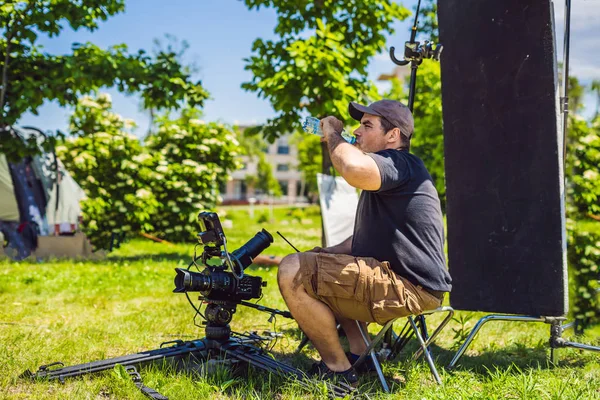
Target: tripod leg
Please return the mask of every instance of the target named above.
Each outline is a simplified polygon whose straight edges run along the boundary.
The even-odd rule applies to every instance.
[[[255,367],[285,378],[293,378],[305,388],[309,388],[308,378],[304,372],[296,368],[275,360],[260,349],[253,346],[240,344],[234,341],[229,341],[219,346],[224,353],[224,357],[237,359],[245,362]],[[354,389],[348,385],[342,384],[335,385],[326,381],[327,388],[336,396],[343,397],[351,393]]]
[[[26,378],[37,378],[58,379],[62,381],[65,378],[77,376],[104,371],[114,368],[118,364],[125,366],[123,367],[133,366],[137,367],[161,360],[175,360],[194,355],[198,355],[206,349],[202,340],[198,341],[182,342],[176,346],[163,348],[102,360],[71,366],[50,369],[51,366],[57,365],[57,363],[41,366],[34,374],[27,370],[20,376]]]

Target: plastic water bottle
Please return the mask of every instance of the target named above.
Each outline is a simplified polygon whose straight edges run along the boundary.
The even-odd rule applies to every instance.
[[[308,115],[302,125],[305,132],[312,134],[314,134],[319,136],[323,136],[323,133],[320,127],[320,120],[317,118]],[[355,144],[356,138],[354,135],[350,134],[343,130],[340,135],[350,144]]]

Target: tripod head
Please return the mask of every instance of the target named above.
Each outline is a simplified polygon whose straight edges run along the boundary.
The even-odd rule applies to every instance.
[[[432,59],[439,62],[443,46],[439,43],[434,49],[434,43],[426,40],[422,46],[419,41],[409,41],[405,42],[404,55],[404,60],[398,60],[395,55],[395,47],[390,47],[390,57],[395,64],[402,66],[412,63],[419,65],[422,63],[423,59]]]

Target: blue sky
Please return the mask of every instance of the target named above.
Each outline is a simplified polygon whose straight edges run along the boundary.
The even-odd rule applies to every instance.
[[[258,37],[266,39],[275,37],[273,32],[276,22],[276,16],[273,10],[263,8],[251,11],[239,0],[126,0],[126,12],[113,17],[101,24],[98,30],[91,32],[81,30],[76,32],[67,27],[57,38],[41,38],[40,42],[44,47],[44,51],[55,54],[69,53],[73,42],[91,42],[102,47],[123,43],[127,44],[132,52],[142,49],[151,50],[154,46],[154,39],[164,39],[164,34],[171,34],[181,40],[186,40],[190,45],[185,57],[185,62],[192,62],[199,67],[196,78],[201,79],[204,87],[211,93],[211,99],[206,103],[204,120],[211,121],[218,120],[229,123],[260,123],[273,116],[274,112],[269,103],[241,89],[240,84],[251,79],[251,74],[244,70],[244,58],[250,56],[252,43]],[[571,71],[585,82],[600,78],[600,0],[573,0]],[[66,131],[68,118],[72,110],[59,107],[56,103],[47,103],[39,111],[39,116],[28,114],[19,120],[19,125],[32,125],[47,130],[59,129]],[[139,124],[136,134],[143,136],[147,129],[149,118],[147,114],[140,111],[139,99],[135,96],[125,96],[112,89],[105,89],[113,97],[113,110],[126,118],[132,118]],[[386,54],[375,56],[369,67],[369,77],[374,80],[382,73],[390,73],[394,66]],[[388,39],[387,46],[402,48],[404,41],[408,39],[412,18],[396,24],[396,33]],[[563,1],[558,1],[556,12],[557,26],[558,58],[562,59],[562,39]],[[588,114],[595,105],[593,98],[588,95],[586,102]],[[399,1],[412,10],[417,0]]]

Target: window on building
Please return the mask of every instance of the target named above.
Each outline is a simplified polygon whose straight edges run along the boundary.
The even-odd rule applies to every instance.
[[[278,172],[282,172],[289,171],[289,164],[277,164],[277,170]]]
[[[240,170],[246,170],[247,168],[247,163],[245,162],[244,161],[241,165]]]
[[[234,192],[233,194],[235,199],[244,199],[246,196],[247,190],[247,186],[244,180],[235,180],[234,183]]]
[[[283,195],[286,196],[288,193],[288,181],[278,181],[279,184]]]
[[[290,150],[289,145],[285,144],[279,144],[277,148],[277,154],[289,154],[290,152]]]

